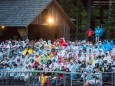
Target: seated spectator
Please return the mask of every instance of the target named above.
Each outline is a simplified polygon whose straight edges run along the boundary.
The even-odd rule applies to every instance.
[[[91,74],[91,73],[87,75],[86,80],[86,86],[90,86],[90,85],[94,86],[95,85],[102,86],[102,76],[99,68],[95,68],[94,70],[94,74]],[[88,79],[88,77],[89,77],[89,78]]]

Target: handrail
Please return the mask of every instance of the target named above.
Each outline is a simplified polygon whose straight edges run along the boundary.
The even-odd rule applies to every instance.
[[[72,74],[76,73],[77,74],[82,74],[84,73],[76,72],[69,72],[57,71],[39,71],[35,70],[31,71],[25,71],[13,70],[0,70],[0,72],[12,72],[13,73],[18,72],[27,73],[25,72],[30,72],[43,73],[59,73]],[[115,73],[115,72],[103,72],[105,73],[99,72],[102,74],[108,73],[109,74]],[[93,74],[93,73],[92,72],[92,74]]]

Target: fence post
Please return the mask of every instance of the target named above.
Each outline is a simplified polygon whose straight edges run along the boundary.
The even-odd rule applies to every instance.
[[[2,79],[2,85],[4,85],[4,72],[3,70]]]
[[[112,71],[112,86],[114,86],[114,81],[115,83],[114,78],[114,73]]]
[[[57,86],[57,78],[58,80],[57,76],[58,78],[58,73],[56,71],[56,86]]]
[[[96,86],[96,76],[94,72],[95,82],[95,86]]]
[[[114,75],[113,79],[114,83],[113,86],[115,86],[115,73],[113,73]]]
[[[64,79],[64,86],[67,86],[65,85],[66,81],[66,74],[63,73]]]
[[[111,79],[111,85],[113,86],[113,73],[110,73],[112,81]]]
[[[42,86],[42,73],[40,71],[40,86]]]
[[[84,85],[82,86],[85,86],[86,80],[85,81],[86,77],[87,76],[84,76],[83,81]]]
[[[101,71],[101,86],[103,85],[103,73]]]
[[[71,86],[72,86],[72,72],[71,74]]]
[[[6,71],[5,79],[6,81],[5,85],[7,85],[7,82],[8,72]]]
[[[29,85],[31,86],[31,76],[30,73],[32,72],[29,72]]]

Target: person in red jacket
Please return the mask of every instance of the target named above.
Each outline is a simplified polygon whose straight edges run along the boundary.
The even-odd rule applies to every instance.
[[[60,38],[59,44],[60,43],[59,45],[62,47],[62,45],[65,49],[66,48],[68,44],[67,43],[64,38]]]
[[[92,41],[93,37],[92,39],[94,32],[92,29],[89,29],[86,33],[86,34],[88,38],[88,42],[91,43],[92,43]]]

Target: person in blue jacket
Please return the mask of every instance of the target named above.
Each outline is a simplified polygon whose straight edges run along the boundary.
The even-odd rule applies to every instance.
[[[106,39],[103,43],[102,48],[104,52],[111,51],[113,49],[114,45],[114,43],[112,39],[109,43]]]
[[[104,33],[105,31],[103,27],[101,25],[100,27],[101,34],[100,37],[101,42],[102,41],[104,37]]]
[[[102,27],[98,26],[97,29],[96,27],[94,33],[95,31],[95,39],[96,37],[95,41],[98,42],[99,41],[101,36],[102,36],[104,31]]]

